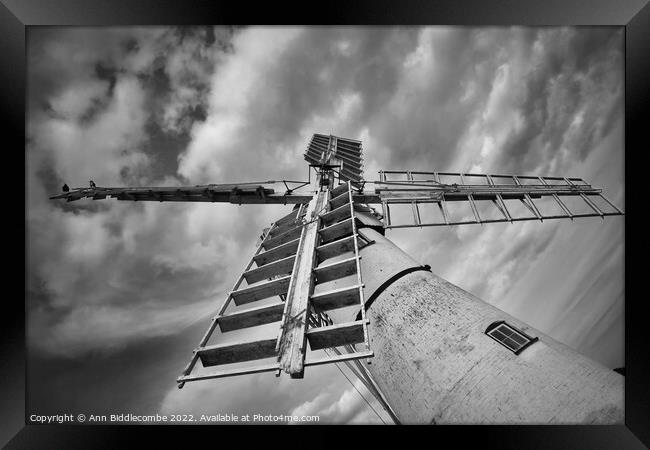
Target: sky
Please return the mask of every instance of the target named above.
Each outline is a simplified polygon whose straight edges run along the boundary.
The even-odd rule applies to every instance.
[[[169,186],[308,178],[303,154],[312,133],[332,134],[363,141],[365,180],[376,180],[378,170],[427,170],[581,177],[602,189],[611,201],[624,210],[623,79],[623,31],[613,27],[538,28],[440,27],[296,27],[88,28],[32,27],[28,30],[27,193],[27,252],[28,410],[33,413],[138,414],[318,414],[322,423],[379,423],[391,421],[358,381],[353,386],[334,365],[308,368],[302,381],[269,373],[192,383],[179,390],[174,383],[223,300],[252,255],[260,230],[290,210],[288,206],[99,201],[67,202],[47,200],[65,184],[83,188],[91,178],[100,186]],[[387,236],[433,272],[610,368],[623,367],[624,217],[389,230]]]

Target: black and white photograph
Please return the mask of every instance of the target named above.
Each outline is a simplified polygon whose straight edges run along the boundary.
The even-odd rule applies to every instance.
[[[26,379],[28,423],[90,424],[439,425],[495,424],[618,425],[625,424],[625,31],[615,26],[185,26],[31,27],[26,33]]]

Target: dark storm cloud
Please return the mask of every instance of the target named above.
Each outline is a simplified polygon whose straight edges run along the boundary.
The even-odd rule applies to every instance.
[[[161,400],[170,389],[177,389],[173,377],[166,374],[179,374],[178,361],[187,360],[187,349],[192,348],[204,333],[207,319],[204,318],[176,335],[139,339],[117,352],[90,351],[80,358],[61,358],[43,353],[30,354],[28,409],[46,414],[56,414],[63,410],[99,414],[115,414],[129,412],[136,414],[150,414],[159,408]]]
[[[552,33],[539,32],[533,45],[541,46],[541,56],[532,60],[534,65],[525,84],[520,112],[525,121],[521,129],[510,136],[495,164],[509,172],[516,173],[538,167],[540,162],[548,161],[552,155],[564,146],[570,146],[572,155],[582,160],[607,133],[613,122],[611,115],[620,111],[622,94],[620,78],[614,69],[620,67],[622,62],[620,30],[610,29],[598,29],[584,34],[575,30]],[[576,120],[583,124],[578,134],[567,136]]]
[[[200,108],[217,58],[227,47],[223,42],[230,38],[230,30],[127,29],[45,29],[32,30],[30,35],[28,91],[29,95],[28,146],[30,230],[28,253],[31,263],[30,278],[35,301],[30,301],[30,333],[38,349],[71,356],[94,348],[102,341],[111,349],[120,348],[133,337],[174,333],[163,328],[171,323],[185,324],[190,319],[172,311],[184,297],[203,302],[224,280],[216,274],[228,275],[224,260],[200,261],[209,245],[218,255],[228,243],[209,240],[186,246],[178,238],[192,232],[181,212],[188,211],[180,205],[167,205],[159,211],[149,211],[150,205],[118,205],[113,202],[69,204],[47,201],[47,195],[57,191],[64,180],[76,187],[93,177],[99,185],[134,184],[156,180],[174,184],[169,178],[176,167],[177,147],[172,158],[162,166],[154,164],[163,153],[149,134],[162,134],[164,129],[176,136],[186,125],[178,121],[185,111]],[[179,245],[187,249],[185,261],[173,259]],[[149,321],[157,315],[163,325]]]

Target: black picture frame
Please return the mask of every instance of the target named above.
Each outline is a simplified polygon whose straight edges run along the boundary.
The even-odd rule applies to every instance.
[[[650,72],[650,7],[645,0],[530,0],[456,1],[450,0],[328,2],[319,6],[303,3],[298,6],[268,2],[253,6],[244,3],[213,1],[119,0],[0,0],[0,51],[3,61],[0,65],[0,110],[3,135],[4,155],[12,158],[5,166],[4,176],[19,177],[26,158],[19,152],[25,145],[26,27],[59,25],[88,26],[123,25],[189,25],[254,23],[307,24],[496,25],[608,25],[625,27],[625,156],[626,202],[625,236],[627,242],[646,242],[639,230],[642,211],[640,195],[645,192],[632,186],[633,181],[642,175],[646,136]],[[465,426],[420,427],[415,431],[427,433],[427,440],[453,439],[454,446],[471,442],[489,448],[643,448],[650,445],[650,361],[646,321],[647,302],[639,279],[644,267],[633,262],[643,260],[644,245],[627,245],[625,249],[625,365],[625,426],[472,426],[470,433]],[[25,425],[25,306],[19,293],[9,294],[5,291],[1,328],[2,364],[0,442],[10,448],[130,448],[142,437],[149,446],[177,441],[187,444],[185,433],[214,440],[212,427],[155,426]],[[21,185],[28,189],[27,183],[11,180],[4,183],[4,234],[8,242],[23,234],[27,242],[26,223],[15,217],[21,209],[26,217],[26,194],[21,196]],[[22,252],[26,275],[26,248],[14,250],[18,257],[5,253],[5,280],[19,280],[18,262]],[[248,433],[239,428],[233,430],[270,443],[272,438],[267,426],[264,433]],[[379,432],[413,432],[399,427],[386,427]]]

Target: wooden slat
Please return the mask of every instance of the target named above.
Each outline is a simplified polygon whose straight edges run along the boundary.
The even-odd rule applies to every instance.
[[[344,192],[336,197],[335,197],[331,200],[330,201],[330,207],[333,209],[340,207],[342,205],[346,204],[349,200],[349,196],[347,192]]]
[[[388,214],[388,204],[385,200],[381,202],[382,208],[382,216],[383,222],[385,227],[390,227],[390,222]]]
[[[411,203],[412,208],[415,225],[418,226],[421,224],[421,219],[417,201]]]
[[[492,200],[492,202],[499,212],[501,212],[506,220],[508,220],[508,215],[507,215],[505,210],[502,208],[500,203],[495,199],[496,200]]]
[[[274,322],[281,320],[282,315],[284,308],[284,302],[280,301],[272,304],[248,309],[230,314],[218,317],[217,321],[222,332],[227,332],[239,329],[261,325]]]
[[[358,211],[355,204],[355,219],[359,222],[361,227],[383,227],[384,224],[377,217],[374,212],[368,212]]]
[[[506,219],[512,223],[513,220],[509,212],[501,195],[499,194],[498,193],[497,198],[501,206],[505,215]]]
[[[374,210],[370,207],[367,205],[360,203],[356,203],[355,202],[354,207],[355,212],[365,212],[374,213]]]
[[[295,259],[295,255],[290,256],[248,271],[243,273],[243,275],[247,283],[251,284],[280,275],[290,274],[292,270]]]
[[[362,176],[360,172],[361,171],[355,171],[347,165],[346,167],[345,163],[343,167],[340,171],[340,177],[344,177],[354,182],[358,183],[362,181]]]
[[[286,232],[295,228],[301,228],[303,224],[299,223],[287,222],[287,223],[280,226],[277,226],[273,228],[269,234],[270,238],[275,237]]]
[[[304,366],[310,366],[327,364],[359,359],[373,357],[375,352],[368,350],[364,351],[350,353],[346,353],[339,355],[333,356],[329,356],[325,357],[306,361]]]
[[[362,149],[361,145],[361,141],[355,141],[343,138],[338,138],[337,143],[339,147],[344,147],[353,151],[358,154],[361,154]]]
[[[355,305],[359,305],[360,300],[359,293],[359,289],[360,285],[356,285],[336,289],[312,295],[311,298],[311,303],[319,310],[324,311]]]
[[[300,209],[299,207],[294,209],[286,215],[276,221],[276,225],[281,225],[292,222],[295,220]]]
[[[204,347],[197,350],[197,353],[204,367],[217,365],[234,363],[272,357],[276,355],[275,347],[276,339],[266,339],[250,342],[230,344],[221,344]]]
[[[306,334],[311,350],[317,350],[325,348],[336,347],[347,345],[356,344],[364,342],[363,320],[358,321],[310,329]]]
[[[309,148],[305,154],[305,155],[310,158],[315,162],[320,160],[322,154],[323,153],[318,150],[314,148]]]
[[[449,212],[448,212],[445,198],[444,193],[439,203],[438,203],[444,219],[445,223],[448,224],[450,223]]]
[[[326,226],[347,218],[351,217],[351,212],[349,204],[346,203],[341,206],[326,213],[321,216],[322,224]]]
[[[282,320],[282,328],[275,347],[279,352],[279,367],[286,372],[293,378],[302,378],[304,374],[305,346],[305,334],[307,330],[307,325],[309,310],[309,298],[313,291],[313,270],[315,263],[319,221],[315,220],[306,224],[301,237],[291,281],[286,298],[286,304]],[[314,195],[307,209],[306,215],[311,218],[327,205],[329,191],[321,191]]]
[[[299,204],[297,208],[290,213],[290,214],[275,222],[275,225],[268,236],[276,236],[287,231],[292,228],[302,226],[301,221],[304,214],[305,208],[305,204]]]
[[[361,165],[362,165],[360,161],[355,161],[348,156],[342,153],[338,152],[337,151],[336,157],[344,162],[344,164],[361,172]]]
[[[351,150],[340,145],[338,145],[336,151],[336,156],[344,155],[352,158],[350,159],[356,162],[357,162],[358,159],[363,159],[363,154],[359,151]]]
[[[352,218],[348,219],[340,222],[330,226],[323,228],[319,231],[323,243],[326,243],[336,239],[352,233]]]
[[[328,146],[329,141],[325,142],[324,142],[320,140],[315,140],[310,143],[309,148],[311,150],[313,150],[319,152],[326,151]]]
[[[353,257],[318,267],[314,271],[317,283],[322,283],[330,281],[354,274],[356,271],[356,257]]]
[[[525,194],[525,198],[528,202],[530,204],[530,208],[534,215],[541,221],[543,221],[543,219],[542,215],[534,203],[530,195],[529,194]]]
[[[337,155],[342,155],[347,157],[356,162],[360,162],[363,158],[361,154],[362,153],[356,153],[353,151],[348,150],[343,148],[338,148],[337,151]]]
[[[477,208],[474,201],[472,194],[468,194],[468,200],[473,213],[477,224],[482,222]]]
[[[342,141],[339,141],[337,146],[337,153],[341,151],[344,152],[351,154],[357,157],[361,157],[362,155],[361,146],[351,145]]]
[[[287,292],[291,276],[284,276],[284,277],[257,284],[231,292],[232,299],[236,305],[244,304],[260,300],[271,297],[275,295],[285,294]]]
[[[321,246],[317,247],[318,259],[320,263],[325,260],[339,255],[343,253],[349,252],[354,250],[354,236],[350,236],[329,243]]]
[[[262,243],[262,245],[265,250],[269,250],[278,246],[285,243],[298,239],[300,235],[302,229],[301,225],[290,229],[282,233],[273,236]]]
[[[553,196],[556,201],[564,211],[571,220],[573,220],[573,214],[564,203],[565,202],[562,202],[558,195],[554,194],[553,195]]]
[[[599,194],[599,197],[612,207],[612,208],[616,210],[618,214],[622,215],[624,214],[623,211],[616,206],[602,194]]]
[[[581,198],[597,213],[603,217],[604,217],[604,213],[597,207],[597,205],[590,200],[589,201],[588,197],[583,194],[580,194]]]
[[[321,163],[324,157],[327,153],[326,149],[319,148],[318,146],[311,146],[313,147],[308,150],[309,151],[305,154],[309,156],[315,161],[312,163],[317,164]]]
[[[339,137],[338,139],[338,143],[341,144],[360,150],[361,148],[362,141],[348,138]]]
[[[254,260],[257,265],[262,266],[273,262],[289,256],[295,255],[299,243],[299,239],[295,239],[295,240],[281,245],[272,249],[254,256]]]
[[[531,206],[526,200],[526,199],[525,195],[523,198],[519,199],[520,201],[529,212],[537,219],[539,218],[536,213],[534,209]]]
[[[353,145],[358,145],[360,149],[362,142],[361,140],[339,137],[339,142],[342,142],[346,144]]]
[[[341,179],[345,179],[345,178],[349,179],[354,183],[359,183],[363,181],[362,176],[362,171],[358,170],[355,170],[349,166],[348,167],[345,162],[343,166],[339,172]]]
[[[342,185],[337,186],[330,191],[331,198],[335,198],[336,197],[342,193],[347,191],[349,188],[347,183],[340,184]]]
[[[219,378],[265,372],[277,370],[278,366],[278,362],[271,362],[273,363],[261,364],[253,367],[233,368],[218,370],[195,375],[188,375],[177,377],[177,383],[181,384],[181,385],[187,382],[196,381]],[[327,362],[318,362],[314,364],[324,364]]]

